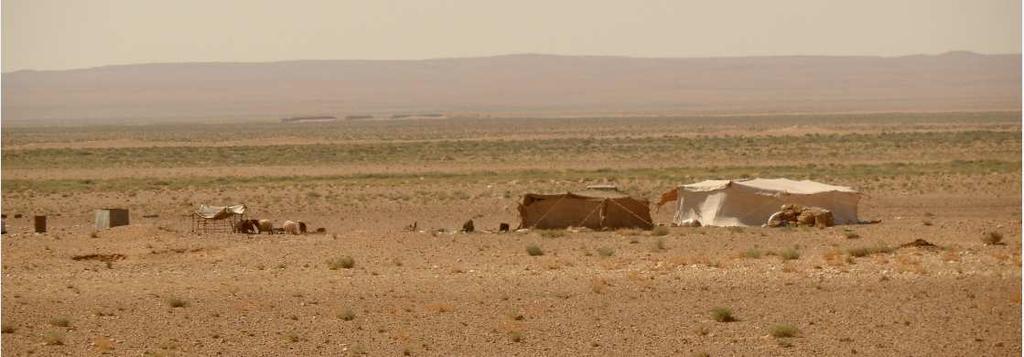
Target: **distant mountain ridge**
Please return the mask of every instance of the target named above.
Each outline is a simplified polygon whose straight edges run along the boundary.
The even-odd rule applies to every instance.
[[[1021,110],[1021,54],[987,55],[953,51],[947,54],[894,57],[847,56],[800,56],[696,58],[644,58],[596,56],[563,56],[530,54],[487,57],[416,60],[311,60],[259,63],[173,63],[122,65],[59,71],[20,71],[2,74],[4,120],[188,117],[282,117],[313,114],[337,115],[419,111],[444,112],[539,113],[651,113],[694,114],[812,112]]]

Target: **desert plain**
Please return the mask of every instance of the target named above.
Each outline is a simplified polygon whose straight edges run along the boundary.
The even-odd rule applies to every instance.
[[[1021,129],[1019,112],[796,114],[717,116],[490,118],[449,116],[442,119],[344,121],[285,125],[274,120],[40,125],[29,122],[4,122],[2,135],[2,200],[8,231],[2,239],[2,351],[4,355],[278,356],[283,355],[731,355],[1008,356],[1021,354]],[[518,224],[517,205],[524,193],[573,191],[591,184],[611,184],[654,203],[662,192],[696,180],[783,176],[849,186],[861,191],[860,218],[881,223],[824,228],[670,228],[673,206],[652,207],[656,230],[496,232],[499,223]],[[187,217],[198,204],[222,205],[246,203],[253,218],[302,220],[325,233],[297,235],[196,234]],[[101,231],[93,226],[95,209],[130,208],[132,224]],[[32,215],[48,215],[48,233],[32,233]],[[457,232],[471,218],[478,232]],[[901,246],[921,238],[934,246]]]

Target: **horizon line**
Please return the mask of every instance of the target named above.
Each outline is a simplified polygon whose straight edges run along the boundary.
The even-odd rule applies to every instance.
[[[846,57],[875,58],[899,58],[923,56],[938,56],[961,55],[993,56],[1022,55],[1022,53],[984,53],[967,50],[951,50],[946,52],[936,53],[922,53],[902,55],[804,55],[800,54],[784,55],[748,55],[726,56],[701,56],[679,57],[650,56],[610,55],[562,54],[529,52],[488,55],[453,57],[436,57],[397,59],[338,58],[273,60],[263,61],[213,61],[145,62],[109,64],[95,66],[55,69],[35,69],[27,68],[0,72],[4,75],[25,72],[53,72],[76,71],[118,67],[187,64],[270,64],[296,62],[412,62],[491,58],[521,56],[612,58],[663,60],[710,59],[763,58],[809,57],[832,58]]]

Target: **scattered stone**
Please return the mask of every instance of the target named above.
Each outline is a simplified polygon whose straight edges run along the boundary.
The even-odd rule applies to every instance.
[[[925,240],[921,239],[915,239],[914,241],[902,244],[898,247],[903,248],[915,247],[922,248],[931,248],[929,249],[939,248],[938,246]]]

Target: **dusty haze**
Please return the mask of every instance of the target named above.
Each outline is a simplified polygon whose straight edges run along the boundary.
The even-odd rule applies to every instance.
[[[546,53],[568,55],[617,55],[647,57],[695,57],[809,55],[871,55],[896,56],[964,50],[982,53],[1021,53],[1020,0],[901,0],[821,1],[817,0],[723,1],[508,1],[445,0],[441,1],[304,1],[298,2],[230,0],[214,1],[186,0],[167,2],[120,0],[68,1],[38,0],[6,0],[2,2],[3,28],[3,71],[65,69],[132,63],[233,61],[252,62],[310,59],[411,59],[488,56],[515,53]]]

